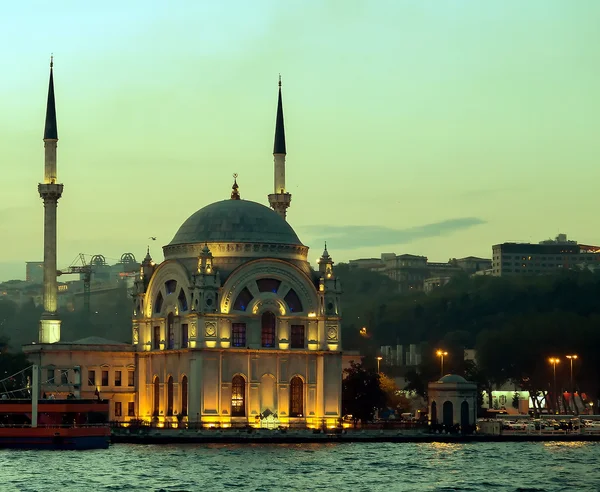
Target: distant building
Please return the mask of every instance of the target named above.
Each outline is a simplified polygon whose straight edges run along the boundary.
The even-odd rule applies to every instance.
[[[560,234],[553,240],[549,239],[538,243],[520,243],[510,242],[493,245],[492,272],[494,276],[519,275],[540,275],[553,273],[561,269],[586,268],[594,270],[596,265],[600,265],[600,247],[596,246],[582,245],[572,240],[568,240],[566,234]]]
[[[409,345],[381,346],[380,349],[381,356],[383,357],[383,363],[388,366],[403,367],[409,366],[410,367],[418,366],[421,362],[422,358],[421,353],[416,344],[411,344]]]
[[[465,273],[472,275],[491,268],[492,260],[470,256],[458,259],[452,259],[445,263],[441,262],[429,262],[426,256],[407,254],[397,255],[393,253],[383,253],[380,259],[374,258],[350,260],[349,264],[350,268],[361,268],[382,273],[398,283],[399,292],[423,291],[430,292],[434,289],[446,284],[455,275]],[[428,279],[436,279],[427,282]]]
[[[434,277],[428,278],[424,280],[424,285],[423,289],[425,293],[430,293],[437,288],[441,287],[445,285],[450,281],[452,277],[448,276],[442,277]]]
[[[44,265],[42,261],[35,261],[31,262],[26,262],[26,282],[41,284],[43,283],[43,265]]]

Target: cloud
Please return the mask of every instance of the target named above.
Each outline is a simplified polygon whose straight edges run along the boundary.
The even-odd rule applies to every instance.
[[[310,225],[297,227],[308,235],[334,241],[337,249],[353,249],[364,247],[405,244],[421,239],[432,237],[447,235],[457,231],[486,223],[483,219],[475,217],[465,217],[446,220],[430,224],[404,229],[397,229],[381,226],[364,226]]]

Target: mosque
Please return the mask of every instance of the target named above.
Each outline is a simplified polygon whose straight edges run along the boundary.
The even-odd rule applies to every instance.
[[[132,344],[125,344],[95,337],[69,342],[61,341],[56,302],[56,209],[64,186],[58,183],[56,168],[57,130],[52,67],[51,63],[45,134],[46,163],[44,181],[38,188],[44,203],[44,313],[40,322],[39,342],[23,347],[31,361],[43,368],[41,391],[61,397],[71,393],[84,397],[102,396],[111,400],[111,414],[115,420],[141,419],[163,425],[183,421],[222,426],[245,425],[260,426],[267,420],[283,425],[334,425],[341,416],[342,347],[341,342],[340,281],[336,278],[333,261],[325,247],[315,272],[308,263],[308,247],[304,246],[285,217],[292,200],[285,183],[286,148],[281,86],[279,82],[274,149],[274,192],[268,195],[268,206],[242,199],[235,174],[233,187],[227,199],[207,205],[191,215],[176,232],[170,243],[163,247],[164,261],[157,265],[148,253],[141,266],[132,307]]]

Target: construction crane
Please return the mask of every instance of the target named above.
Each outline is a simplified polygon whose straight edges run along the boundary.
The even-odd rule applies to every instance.
[[[68,274],[80,274],[83,280],[84,294],[84,311],[89,314],[90,312],[90,292],[92,269],[92,265],[86,263],[85,257],[83,253],[78,254],[81,265],[72,265],[78,260],[76,260],[67,268],[63,270],[59,270],[57,273],[58,276]]]
[[[80,274],[83,281],[84,309],[86,313],[90,314],[91,282],[93,272],[95,281],[101,283],[107,280],[105,271],[103,267],[108,267],[106,257],[100,254],[90,255],[79,253],[75,260],[65,269],[57,271],[57,275]],[[121,264],[123,269],[119,276],[129,276],[127,275],[139,272],[139,265],[136,261],[135,256],[131,253],[123,253],[119,259],[113,259]],[[88,263],[86,260],[86,255],[91,259]]]

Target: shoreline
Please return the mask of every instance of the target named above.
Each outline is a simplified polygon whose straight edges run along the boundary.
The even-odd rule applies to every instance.
[[[342,434],[328,434],[308,432],[284,432],[259,430],[250,432],[230,430],[222,431],[218,430],[198,431],[175,431],[165,430],[136,433],[117,431],[113,431],[111,438],[111,443],[145,444],[220,444],[279,444],[334,443],[368,443],[379,442],[402,443],[458,443],[497,442],[600,442],[600,434],[524,434],[496,435],[474,434],[470,435],[450,434],[409,433],[387,432],[349,432]]]

